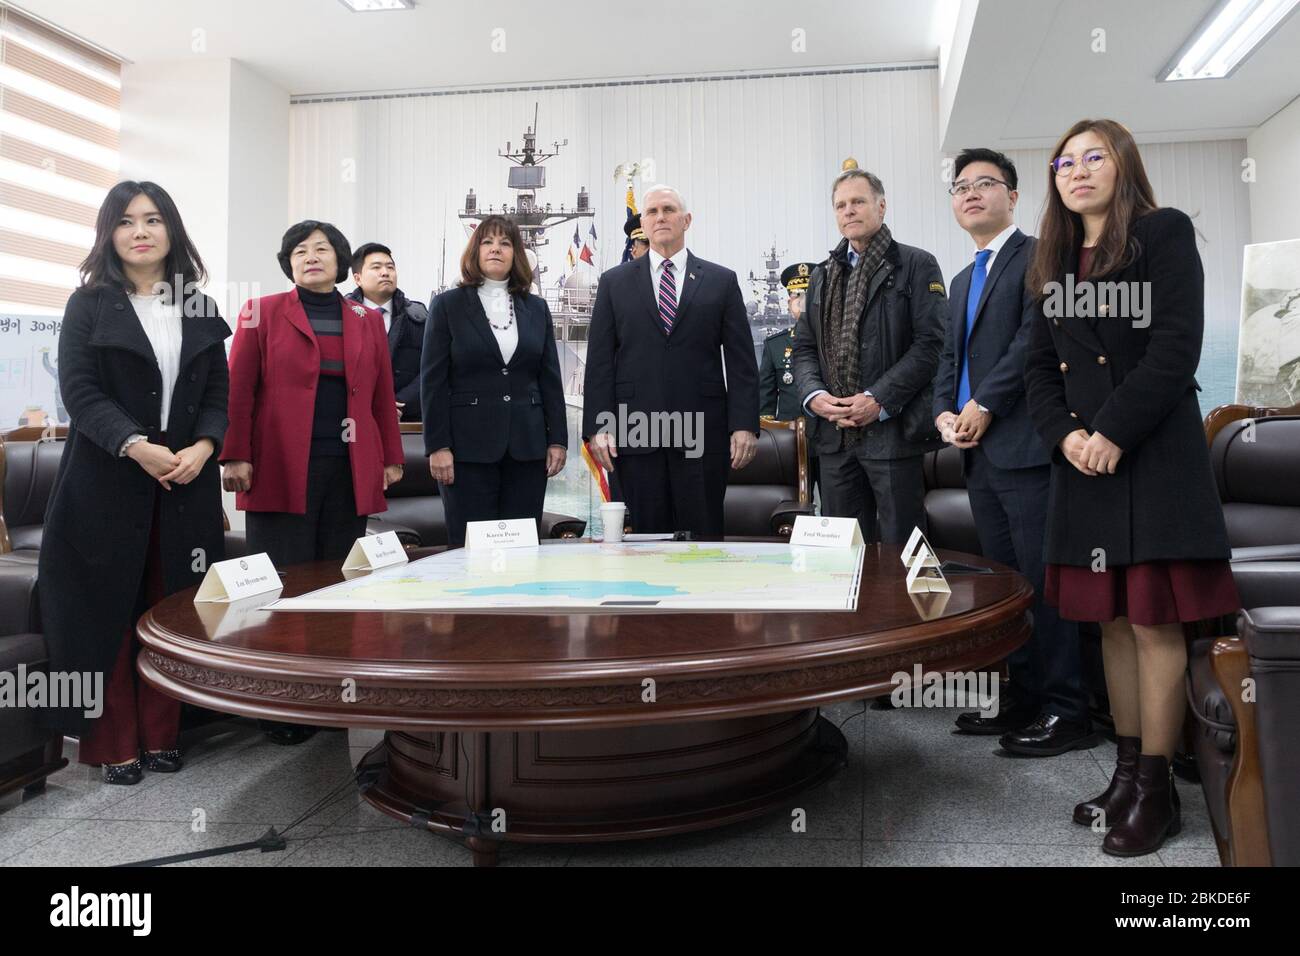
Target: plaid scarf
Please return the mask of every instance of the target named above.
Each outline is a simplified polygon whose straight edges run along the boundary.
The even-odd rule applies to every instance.
[[[827,383],[834,395],[841,397],[861,393],[860,370],[860,325],[866,305],[870,280],[883,261],[892,240],[888,227],[883,224],[869,240],[856,265],[851,271],[847,269],[848,239],[843,239],[830,256],[826,269],[826,281],[828,293],[824,298],[822,321],[823,337],[828,360]],[[861,428],[844,428],[845,446],[855,445],[861,436]]]

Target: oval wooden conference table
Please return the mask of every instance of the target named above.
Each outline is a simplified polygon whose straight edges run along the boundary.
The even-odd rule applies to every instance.
[[[141,617],[139,671],[152,685],[183,701],[226,713],[312,725],[386,729],[385,738],[357,767],[364,798],[392,817],[463,836],[479,865],[495,863],[499,841],[578,842],[658,836],[723,825],[791,806],[791,797],[832,777],[846,761],[845,738],[818,712],[821,705],[888,694],[896,673],[967,671],[992,666],[1028,638],[1032,590],[1021,575],[979,557],[944,551],[939,557],[991,568],[998,573],[950,575],[951,595],[908,595],[898,546],[867,545],[857,611],[778,613],[691,612],[464,613],[260,611],[274,594],[232,605],[193,603],[194,588],[171,595]],[[283,598],[336,584],[345,577],[336,563],[294,565],[283,571]]]

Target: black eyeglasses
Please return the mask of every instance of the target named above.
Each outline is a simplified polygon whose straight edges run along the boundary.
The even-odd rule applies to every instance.
[[[1050,165],[1056,176],[1063,177],[1072,173],[1079,161],[1088,171],[1096,171],[1105,163],[1108,154],[1104,149],[1086,150],[1081,160],[1077,160],[1072,156],[1065,155],[1059,156],[1052,161]]]

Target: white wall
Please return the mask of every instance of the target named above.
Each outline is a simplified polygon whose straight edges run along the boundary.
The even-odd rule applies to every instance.
[[[226,281],[228,264],[227,244],[229,187],[227,173],[230,142],[229,111],[230,61],[225,59],[196,57],[182,60],[161,60],[124,64],[122,71],[121,179],[155,181],[174,199],[187,229],[209,272],[210,286],[220,289]]]
[[[123,179],[154,180],[170,193],[210,274],[207,290],[232,324],[244,299],[283,290],[287,283],[275,259],[287,221],[289,95],[236,60],[192,56],[186,59],[137,62],[123,66],[121,168]],[[243,528],[243,514],[235,510],[233,495],[225,494],[225,508],[234,528]]]
[[[284,289],[285,281],[274,258],[287,221],[288,94],[235,60],[195,57],[181,60],[144,61],[123,66],[121,169],[123,179],[154,180],[171,194],[209,271],[208,289],[230,321],[242,303],[242,293],[263,294]]]
[[[1300,98],[1297,98],[1263,124],[1246,139],[1246,155],[1255,161],[1256,181],[1250,185],[1251,242],[1258,243],[1300,238],[1300,191],[1296,185],[1296,158],[1300,153]]]

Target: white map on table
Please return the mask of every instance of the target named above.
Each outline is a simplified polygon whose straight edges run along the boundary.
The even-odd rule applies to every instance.
[[[864,548],[817,548],[775,543],[658,542],[608,544],[567,542],[537,547],[479,552],[457,549],[369,573],[310,593],[273,602],[265,609],[305,611],[521,609],[738,610],[758,611],[856,610]]]

